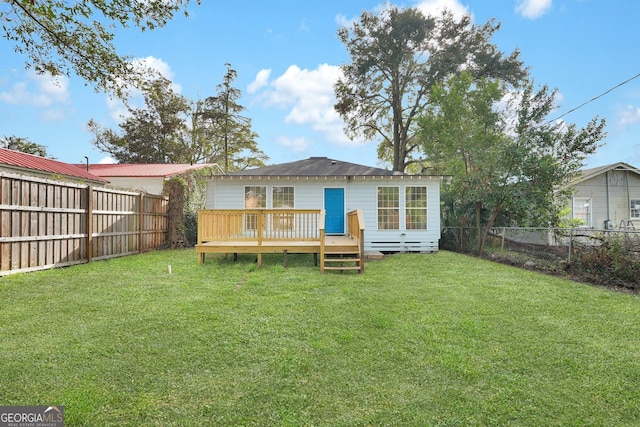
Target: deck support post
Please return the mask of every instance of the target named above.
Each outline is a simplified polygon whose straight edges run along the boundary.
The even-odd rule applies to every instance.
[[[285,249],[283,252],[283,265],[286,269],[287,265],[287,255],[288,251]]]

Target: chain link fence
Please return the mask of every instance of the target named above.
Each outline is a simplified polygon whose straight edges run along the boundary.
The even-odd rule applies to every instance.
[[[640,290],[640,231],[604,230],[597,230],[582,228],[570,229],[497,227],[491,229],[485,242],[483,256],[490,259],[529,269],[567,276],[604,286]],[[442,231],[441,244],[442,249],[466,253],[478,253],[479,241],[480,237],[476,228],[448,227]]]

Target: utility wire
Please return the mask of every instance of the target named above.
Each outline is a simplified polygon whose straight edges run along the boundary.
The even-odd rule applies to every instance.
[[[622,82],[602,93],[594,97],[578,106],[571,109],[557,117],[545,123],[545,125],[549,124],[555,121],[560,119],[569,114],[596,100],[600,98],[618,88],[622,86],[639,77],[640,77],[640,72],[634,76]]]

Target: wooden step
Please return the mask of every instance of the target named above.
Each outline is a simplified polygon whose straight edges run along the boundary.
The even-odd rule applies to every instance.
[[[334,270],[338,271],[349,270],[360,270],[360,266],[347,266],[349,267],[342,266],[338,267],[338,266],[333,267],[325,266],[324,269],[327,270]]]
[[[356,250],[352,251],[339,251],[331,252],[325,251],[325,255],[360,255],[360,252]]]
[[[358,257],[350,257],[330,258],[326,258],[325,256],[325,262],[350,262],[359,261],[362,260]]]
[[[324,270],[339,271],[356,271],[363,272],[364,268],[364,261],[362,257],[362,254],[357,246],[346,246],[344,247],[333,247],[328,250],[325,250],[323,258],[323,265]]]

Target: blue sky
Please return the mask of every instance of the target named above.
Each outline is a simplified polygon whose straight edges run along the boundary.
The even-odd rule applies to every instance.
[[[318,155],[373,166],[383,166],[376,158],[376,142],[348,141],[342,131],[342,123],[333,110],[333,85],[340,74],[339,65],[348,61],[348,57],[336,34],[338,28],[358,17],[363,10],[376,10],[383,3],[365,0],[308,2],[288,0],[216,2],[204,0],[202,5],[191,5],[189,18],[179,15],[164,28],[142,33],[134,27],[117,33],[116,43],[119,53],[136,58],[156,68],[173,81],[177,91],[192,100],[213,95],[226,70],[225,63],[230,63],[239,75],[234,85],[242,91],[241,102],[253,122],[253,130],[259,134],[259,146],[270,158],[269,163],[282,163]],[[399,6],[415,6],[430,14],[445,6],[457,13],[471,13],[477,25],[493,19],[502,24],[492,41],[506,54],[518,48],[537,85],[546,84],[559,90],[558,109],[550,118],[561,115],[640,73],[640,25],[640,2],[625,0],[604,1],[600,0],[432,0],[395,3]],[[37,76],[23,65],[25,58],[17,54],[6,40],[0,38],[0,136],[18,136],[46,146],[50,155],[64,162],[81,163],[86,155],[92,163],[108,161],[108,156],[92,146],[86,124],[91,119],[116,130],[123,104],[97,92],[76,76],[60,78],[56,85],[47,76]],[[640,167],[640,78],[636,78],[563,118],[582,127],[595,115],[607,119],[607,136],[602,147],[586,162],[589,167],[622,161]]]

